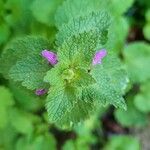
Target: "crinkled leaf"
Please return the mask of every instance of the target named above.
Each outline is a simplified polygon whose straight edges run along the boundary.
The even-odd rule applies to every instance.
[[[82,65],[87,63],[91,63],[92,59],[93,56],[96,50],[102,48],[107,41],[108,28],[109,28],[110,23],[110,19],[109,15],[105,12],[100,12],[96,13],[92,13],[87,17],[79,18],[75,20],[73,20],[69,23],[68,24],[63,26],[57,35],[57,44],[59,47],[58,52],[59,60],[62,61],[71,61],[72,64],[77,63]]]
[[[27,36],[29,37],[21,38],[17,39],[11,42],[4,50],[0,58],[0,73],[1,73],[7,78],[8,78],[8,74],[11,67],[17,63],[17,61],[22,61],[20,60],[24,59],[30,55],[34,54],[36,58],[37,57],[38,57],[43,49],[50,49],[50,45],[49,41],[41,37],[37,37]]]
[[[113,56],[113,54],[109,53],[108,52],[108,56],[107,56],[103,59],[102,64],[96,65],[98,66],[93,67],[92,72],[91,72],[97,83],[97,89],[98,89],[99,86],[99,94],[98,91],[97,92],[99,96],[100,97],[96,100],[99,100],[101,104],[103,100],[106,104],[112,104],[117,107],[120,107],[126,109],[126,105],[122,96],[125,92],[125,90],[127,86],[128,80],[127,75],[125,71],[122,67],[120,62],[117,57]]]
[[[50,87],[49,94],[47,98],[47,103],[46,105],[49,116],[49,120],[56,123],[61,126],[66,125],[70,125],[74,123],[76,123],[85,119],[88,115],[92,109],[93,105],[92,104],[93,101],[91,100],[90,93],[86,92],[86,88],[90,85],[94,84],[96,82],[95,81],[89,73],[82,69],[78,68],[74,69],[75,70],[59,65],[56,66],[56,67],[50,70],[47,74],[44,79],[47,83],[48,81],[51,86]]]
[[[119,17],[129,9],[132,5],[134,0],[111,0],[113,1],[107,0],[98,0],[100,1],[94,0],[74,0],[65,0],[63,4],[58,10],[56,14],[56,25],[59,29],[63,24],[67,24],[70,20],[83,16],[81,17],[87,16],[92,12],[97,12],[100,10],[104,10],[102,9],[109,11],[113,16],[118,17]]]
[[[50,69],[50,65],[44,60],[43,61],[42,56],[38,56],[33,55],[19,61],[12,67],[9,73],[10,78],[14,80],[15,81],[19,81],[23,83],[21,84],[29,89],[32,89],[45,88],[46,85],[45,84],[43,81],[44,76],[45,76],[47,71]]]

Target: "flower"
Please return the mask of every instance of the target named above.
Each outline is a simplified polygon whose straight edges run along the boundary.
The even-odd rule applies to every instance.
[[[102,59],[107,55],[107,51],[104,49],[100,49],[102,50],[97,51],[93,59],[92,65],[93,63],[93,65],[100,64],[101,64]]]
[[[40,96],[45,94],[46,92],[47,94],[47,90],[45,89],[37,89],[35,92],[36,95]]]
[[[47,50],[43,50],[42,52],[42,56],[47,59],[50,64],[53,65],[57,64],[58,60],[57,59],[57,55],[56,54],[52,52]]]

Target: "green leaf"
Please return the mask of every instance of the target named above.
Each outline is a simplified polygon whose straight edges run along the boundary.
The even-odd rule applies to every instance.
[[[21,150],[19,149],[26,150],[32,149],[35,150],[47,150],[51,149],[52,150],[56,150],[56,142],[52,134],[48,133],[50,134],[47,133],[43,135],[38,135],[30,141],[27,138],[23,137],[18,139],[16,146],[16,150]]]
[[[147,40],[150,40],[150,23],[148,23],[144,26],[143,31],[144,35]]]
[[[0,22],[0,45],[7,41],[7,40],[10,35],[10,30],[8,25],[3,23],[2,25]]]
[[[139,111],[135,107],[133,103],[132,99],[129,99],[129,103],[128,101],[127,106],[128,110],[126,111],[119,109],[118,108],[115,112],[115,116],[118,122],[122,125],[126,127],[140,127],[145,126],[148,122],[148,116],[147,116]]]
[[[69,126],[73,124],[83,120],[88,117],[89,114],[92,110],[91,97],[89,97],[90,93],[83,92],[86,88],[88,86],[94,83],[95,83],[94,79],[87,73],[83,70],[78,68],[74,70],[66,68],[65,69],[60,65],[59,67],[59,65],[54,68],[48,72],[44,80],[50,83],[51,87],[49,91],[49,94],[47,98],[47,103],[46,105],[49,116],[49,121],[54,122],[58,125],[63,126]]]
[[[138,139],[134,137],[124,135],[120,135],[118,136],[112,136],[109,140],[107,144],[106,142],[106,145],[103,150],[111,150],[109,149],[114,150],[118,150],[116,149],[123,150],[140,150],[141,148],[140,143]]]
[[[44,81],[49,83],[52,86],[57,86],[62,85],[66,86],[70,85],[74,87],[85,87],[94,83],[95,83],[95,81],[92,77],[86,70],[76,67],[71,66],[64,64],[59,64],[54,67],[56,68],[53,68],[49,71],[47,73],[45,77],[44,76]]]
[[[63,4],[58,10],[55,17],[56,23],[56,25],[59,29],[63,24],[67,24],[70,20],[75,19],[81,17],[87,16],[92,12],[97,12],[101,10],[106,10],[110,12],[110,14],[111,14],[116,17],[121,17],[121,15],[127,11],[132,5],[134,1],[135,0],[111,0],[113,1],[107,0],[98,0],[100,1],[94,0],[85,0],[87,1],[81,0],[65,0]]]
[[[43,49],[50,49],[50,45],[49,41],[41,37],[37,37],[29,36],[28,37],[20,38],[14,40],[10,43],[7,46],[2,53],[1,57],[0,58],[0,73],[1,73],[6,77],[4,78],[9,78],[8,75],[9,71],[13,65],[14,65],[18,62],[16,61],[22,61],[20,60],[24,59],[30,55],[35,55],[35,57],[38,57]]]
[[[118,17],[120,18],[113,18],[112,25],[111,23],[111,28],[109,28],[108,35],[108,42],[106,44],[106,48],[110,50],[114,51],[118,53],[120,53],[123,48],[124,48],[128,34],[129,30],[129,25],[127,21],[128,20],[122,17]]]
[[[17,62],[17,64],[12,67],[9,73],[11,79],[13,79],[15,81],[21,81],[23,86],[27,87],[28,89],[32,89],[32,90],[41,88],[45,88],[46,85],[45,84],[43,81],[44,76],[45,76],[47,71],[51,68],[43,59],[42,56],[34,55],[32,56],[30,56]]]
[[[129,81],[126,73],[119,60],[115,55],[108,52],[108,54],[103,60],[102,64],[99,64],[94,67],[93,68],[91,73],[95,79],[97,83],[96,88],[97,86],[97,93],[98,99],[96,100],[100,102],[99,103],[105,102],[107,104],[112,104],[116,107],[120,107],[126,109],[126,105],[122,96],[124,94],[127,87],[127,85]]]
[[[103,11],[102,11],[95,13],[91,13],[87,16],[83,17],[81,17],[71,20],[68,24],[64,25],[60,28],[58,33],[57,36],[57,43],[58,47],[59,45],[61,46],[66,40],[71,38],[72,37],[76,38],[74,37],[80,36],[79,34],[83,35],[81,34],[92,32],[91,35],[95,33],[97,33],[102,34],[102,33],[107,31],[110,24],[110,17],[107,12]]]
[[[31,10],[32,12],[34,17],[40,22],[45,24],[49,26],[53,26],[54,24],[54,15],[57,8],[61,3],[63,1],[59,0],[34,0],[31,6]]]
[[[63,26],[60,30],[57,35],[57,40],[56,42],[58,46],[58,53],[59,61],[69,61],[74,64],[78,63],[85,66],[85,64],[90,64],[92,60],[92,58],[96,50],[102,48],[107,41],[108,28],[109,28],[110,23],[110,19],[109,15],[105,12],[100,12],[96,13],[91,13],[89,16],[70,21],[68,24]]]
[[[149,68],[150,60],[150,45],[146,43],[142,42],[134,42],[136,43],[132,43],[126,46],[124,50],[124,57],[126,66],[130,77],[132,82],[135,83],[140,83],[145,81],[149,79],[150,79],[150,69],[147,68]]]
[[[14,129],[18,132],[23,134],[28,135],[32,134],[34,127],[33,129],[33,124],[32,115],[29,113],[22,111],[18,109],[15,109],[15,108],[11,110],[10,117],[10,121],[13,128],[14,126]]]
[[[68,23],[70,20],[75,19],[82,16],[82,17],[87,16],[92,12],[96,12],[100,10],[99,8],[100,4],[97,0],[91,0],[93,1],[88,0],[84,1],[85,0],[67,0],[65,1],[64,1],[62,5],[58,10],[55,17],[56,22],[56,26],[59,28],[60,27],[64,24]]]
[[[9,120],[8,115],[9,115],[9,111],[8,111],[14,103],[13,97],[11,92],[6,87],[0,86],[0,94],[1,92],[0,97],[0,129],[5,127],[7,124]]]
[[[138,110],[144,113],[149,113],[150,111],[150,91],[149,93],[150,86],[150,82],[148,81],[142,85],[140,89],[140,92],[135,96],[134,100],[134,104]]]
[[[9,83],[9,88],[10,88],[13,94],[17,104],[18,104],[19,108],[24,110],[27,111],[36,112],[44,106],[44,101],[42,101],[41,96],[39,99],[39,96],[37,96],[36,97],[35,92],[28,90],[25,88],[24,88],[20,85],[16,84],[12,82]]]
[[[61,118],[65,118],[65,114],[69,111],[70,112],[77,100],[76,94],[76,90],[75,92],[74,88],[70,87],[62,87],[64,86],[60,87],[51,88],[50,92],[47,98],[47,103],[46,105],[49,117],[49,120],[53,122],[57,122],[61,120],[63,119]]]

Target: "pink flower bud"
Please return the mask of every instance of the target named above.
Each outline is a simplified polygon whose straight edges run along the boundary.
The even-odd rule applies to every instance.
[[[107,51],[104,49],[97,51],[93,59],[93,60],[92,64],[94,65],[99,64],[101,64],[102,59],[107,55]]]
[[[45,89],[37,89],[35,92],[36,95],[40,96],[45,94],[46,92],[47,94],[47,90]]]
[[[57,55],[56,54],[52,52],[47,50],[43,50],[42,52],[42,56],[47,59],[50,64],[53,65],[57,64],[58,60],[57,59]]]

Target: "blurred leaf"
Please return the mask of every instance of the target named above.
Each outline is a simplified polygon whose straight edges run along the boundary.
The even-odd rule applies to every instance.
[[[13,97],[11,92],[6,87],[0,86],[0,129],[5,127],[7,124],[9,120],[8,116],[9,114],[9,110],[14,103]]]
[[[150,69],[147,68],[149,68],[150,60],[150,45],[146,43],[142,42],[133,42],[135,43],[128,44],[125,48],[123,52],[124,52],[124,57],[126,66],[132,82],[135,83],[143,82],[149,79],[150,79]]]
[[[37,96],[36,96],[34,91],[26,90],[28,89],[21,87],[23,86],[19,86],[19,85],[12,82],[10,84],[10,88],[15,98],[16,102],[19,106],[19,108],[20,108],[26,111],[33,111],[33,112],[37,111],[43,107],[44,106],[44,102],[43,98],[44,97],[40,98]]]
[[[147,40],[150,40],[150,22],[148,23],[144,26],[143,31],[144,35]]]
[[[45,24],[49,26],[54,26],[54,15],[57,8],[60,4],[61,4],[62,0],[34,0],[31,6],[31,10],[35,18],[40,22]]]
[[[150,22],[150,8],[146,11],[145,15],[146,21],[149,22]]]
[[[30,141],[26,138],[22,138],[18,139],[16,146],[16,150],[56,150],[56,142],[53,136],[53,135],[46,133],[48,134],[42,135],[37,135],[35,138]]]
[[[29,23],[28,25],[30,18],[31,20],[31,14],[29,9],[30,7],[30,3],[31,5],[32,0],[7,0],[7,2],[5,4],[5,8],[7,11],[8,9],[10,13],[6,14],[5,18],[4,18],[8,25],[14,28],[15,30],[15,32],[18,32],[18,28],[20,28],[22,33],[29,27]]]
[[[10,150],[15,149],[15,143],[18,137],[18,135],[14,129],[14,128],[11,127],[9,123],[3,130],[0,130],[0,150]]]
[[[150,111],[150,91],[149,93],[150,86],[150,82],[148,81],[142,85],[140,91],[141,92],[137,94],[134,99],[134,103],[137,109],[142,112],[145,113],[149,113]]]
[[[132,99],[130,99],[127,103],[127,111],[121,110],[122,109],[117,109],[115,112],[115,116],[117,120],[122,126],[127,127],[140,127],[145,126],[148,122],[148,116],[144,114],[137,110],[134,105]]]
[[[12,109],[11,112],[10,116],[10,120],[12,125],[16,130],[18,132],[23,134],[28,135],[32,134],[34,128],[32,120],[33,119],[31,114],[20,110],[18,109]]]
[[[141,150],[139,141],[134,137],[128,136],[112,136],[109,140],[107,144],[106,142],[106,145],[103,150]]]
[[[128,35],[129,29],[129,25],[126,18],[122,17],[118,17],[120,18],[114,18],[112,22],[111,28],[109,28],[108,35],[108,42],[106,44],[106,48],[110,50],[112,50],[118,53],[120,53],[124,47],[125,45],[126,40]]]
[[[10,30],[7,24],[2,23],[2,25],[0,22],[0,45],[7,41],[9,37],[10,33]]]

